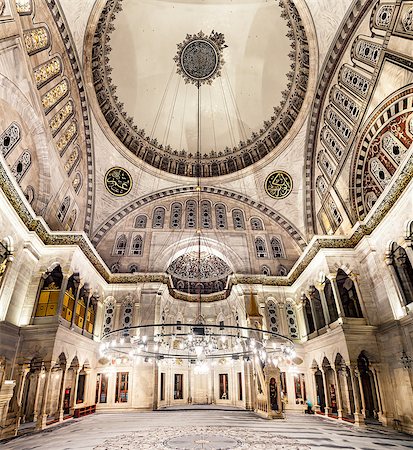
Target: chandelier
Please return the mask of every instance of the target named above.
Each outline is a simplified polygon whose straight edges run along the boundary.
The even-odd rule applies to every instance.
[[[193,366],[195,374],[206,373],[211,365],[233,361],[253,361],[263,365],[272,365],[276,367],[280,364],[293,366],[293,361],[296,355],[293,342],[288,338],[272,331],[236,325],[206,323],[202,315],[202,293],[200,287],[197,293],[198,313],[192,323],[180,323],[153,323],[127,327],[109,332],[102,337],[100,352],[101,358],[112,364],[135,362],[182,364],[184,361]],[[200,89],[205,84],[211,84],[214,79],[220,77],[223,64],[223,50],[227,47],[223,34],[213,31],[208,37],[202,31],[195,35],[188,35],[183,43],[178,45],[178,53],[173,60],[177,63],[177,71],[184,78],[185,82],[195,85],[198,91],[197,126],[197,184],[196,188],[197,200],[198,220],[201,220],[201,124],[201,103]],[[191,280],[197,277],[198,287],[202,282],[201,233],[201,226],[198,226],[196,232],[197,252],[192,255],[198,264],[188,276]],[[261,317],[258,311],[256,315]]]
[[[247,327],[227,325],[176,323],[161,323],[127,327],[112,331],[103,336],[100,347],[100,356],[113,363],[140,362],[151,362],[170,361],[178,364],[186,361],[194,365],[196,369],[207,368],[210,362],[249,361],[253,359],[264,364],[272,364],[276,367],[280,364],[291,364],[296,355],[293,342],[289,338],[271,331]]]

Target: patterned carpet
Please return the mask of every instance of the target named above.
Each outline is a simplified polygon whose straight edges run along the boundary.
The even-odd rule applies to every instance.
[[[260,432],[249,430],[243,428],[205,427],[183,427],[181,428],[164,428],[156,430],[144,430],[127,434],[120,435],[107,440],[102,444],[94,447],[94,450],[195,450],[257,450],[261,449],[286,450],[303,450],[311,448],[301,444],[297,441],[275,433],[267,432]]]

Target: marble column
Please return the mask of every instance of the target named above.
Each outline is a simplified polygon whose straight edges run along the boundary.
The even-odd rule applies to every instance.
[[[337,275],[335,274],[330,274],[326,277],[330,280],[332,288],[333,295],[335,302],[337,310],[338,316],[340,318],[345,317],[344,309],[342,304],[336,279]]]
[[[36,387],[34,400],[33,415],[33,422],[37,422],[37,420],[39,413],[39,403],[40,385],[42,377],[45,374],[42,370],[37,373]]]
[[[374,381],[378,406],[378,412],[377,410],[378,415],[378,419],[381,420],[383,413],[383,406],[381,396],[380,388],[378,378],[377,369],[373,367],[372,370],[373,377]]]
[[[342,419],[343,416],[342,399],[341,384],[339,378],[339,374],[337,368],[332,369],[334,372],[336,388],[337,409],[339,419]]]
[[[350,368],[350,377],[351,381],[354,400],[355,409],[354,416],[355,424],[359,426],[363,426],[364,424],[364,417],[362,413],[361,412],[359,395],[359,391],[357,378],[356,373],[356,369],[354,365],[350,365],[349,370]]]
[[[356,371],[355,373],[358,380],[360,397],[361,401],[361,405],[362,407],[361,411],[365,419],[366,417],[366,409],[364,391],[360,371],[356,369]]]
[[[324,393],[326,406],[325,407],[325,415],[328,416],[332,411],[330,398],[329,385],[326,372],[324,369],[321,369],[322,374],[323,378],[324,388]]]
[[[19,373],[19,383],[18,390],[16,394],[17,407],[16,418],[16,426],[15,435],[17,435],[19,427],[20,427],[22,412],[23,400],[23,396],[26,379],[27,375],[29,372],[29,367],[26,365],[22,365],[24,366],[20,366],[18,373]]]
[[[70,407],[70,414],[73,415],[76,406],[77,396],[78,378],[80,370],[80,368],[78,368],[73,370],[73,377],[74,377],[72,385],[73,386],[73,390],[72,399]]]
[[[47,414],[47,404],[49,392],[49,388],[52,368],[55,363],[51,362],[45,366],[45,380],[44,384],[42,400],[41,404],[40,413],[37,419],[36,428],[41,430],[46,427],[47,419],[48,415]]]
[[[318,396],[317,391],[316,375],[317,369],[311,369],[311,377],[313,390],[314,398],[313,404],[315,412],[316,411],[320,411],[320,406],[317,401]]]
[[[58,406],[58,417],[56,417],[59,421],[60,422],[64,421],[63,420],[64,414],[64,407],[63,409],[64,403],[64,399],[66,386],[66,382],[68,371],[68,367],[66,366],[62,371],[62,377],[61,381],[59,397]]]

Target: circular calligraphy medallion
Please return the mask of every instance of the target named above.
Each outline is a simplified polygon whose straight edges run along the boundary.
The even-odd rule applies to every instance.
[[[190,42],[186,45],[182,51],[181,58],[181,64],[183,69],[187,76],[197,80],[204,80],[212,76],[217,69],[218,61],[218,55],[216,50],[212,44],[206,40],[202,39],[198,39]]]
[[[129,173],[125,169],[118,167],[113,167],[106,172],[105,179],[105,186],[108,191],[112,194],[116,196],[123,196],[129,193],[132,187],[132,179]]]
[[[286,172],[279,170],[271,173],[267,178],[265,182],[265,190],[267,194],[271,197],[275,199],[283,199],[287,197],[291,193],[293,186],[293,181],[290,175]]]

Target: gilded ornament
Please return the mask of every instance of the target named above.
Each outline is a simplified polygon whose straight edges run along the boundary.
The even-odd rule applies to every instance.
[[[70,99],[52,118],[49,123],[49,125],[53,135],[55,135],[71,116],[72,116],[73,112],[73,103]]]
[[[32,0],[16,0],[16,7],[17,11],[20,15],[24,15],[31,14],[32,12]]]
[[[24,41],[28,54],[32,55],[38,52],[47,48],[50,44],[49,35],[45,27],[40,27],[38,28],[32,29],[24,32]]]
[[[291,193],[293,186],[293,181],[290,175],[286,172],[279,170],[278,171],[272,172],[267,178],[265,182],[265,190],[267,194],[271,197],[275,199],[283,199],[287,197]]]
[[[112,194],[116,196],[124,196],[129,193],[132,187],[132,179],[129,173],[125,169],[118,167],[113,167],[106,172],[105,179],[105,186],[108,191]]]
[[[61,61],[59,57],[54,57],[49,61],[36,68],[34,71],[34,75],[37,88],[39,88],[54,78],[61,73],[62,67]]]
[[[54,107],[61,99],[67,95],[69,86],[68,85],[68,81],[65,79],[60,82],[53,88],[44,95],[43,95],[41,100],[43,108],[48,111]]]
[[[63,153],[66,149],[72,140],[73,140],[77,133],[77,125],[75,121],[72,121],[68,127],[60,138],[57,143],[57,147],[59,151],[60,154],[64,154]]]

